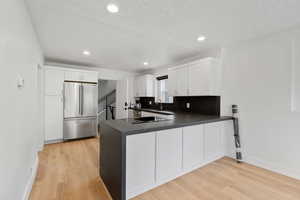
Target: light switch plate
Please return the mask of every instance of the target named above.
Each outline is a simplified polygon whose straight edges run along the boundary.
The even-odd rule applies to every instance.
[[[24,78],[19,75],[17,79],[17,87],[19,88],[23,88],[24,86]]]

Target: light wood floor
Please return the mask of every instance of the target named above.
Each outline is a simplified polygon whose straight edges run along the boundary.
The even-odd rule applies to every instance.
[[[134,200],[235,200],[300,200],[300,181],[284,176],[247,164],[238,164],[229,158],[224,158],[174,180],[170,182],[134,198]],[[96,139],[88,139],[79,141],[57,144],[47,145],[44,150],[39,156],[40,160],[38,175],[31,194],[31,200],[111,200],[105,189],[102,182],[98,177],[98,143]]]

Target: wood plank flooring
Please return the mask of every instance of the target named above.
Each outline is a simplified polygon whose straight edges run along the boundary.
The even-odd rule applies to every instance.
[[[229,158],[224,158],[219,160],[174,180],[170,182],[136,197],[132,200],[300,200],[300,181],[247,164],[238,164]],[[96,138],[58,144],[47,145],[44,150],[39,155],[40,160],[38,174],[30,198],[32,200],[111,200],[111,199],[98,175],[98,142]]]

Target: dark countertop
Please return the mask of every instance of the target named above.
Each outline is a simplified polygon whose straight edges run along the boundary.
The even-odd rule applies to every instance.
[[[104,121],[100,123],[104,123],[117,131],[122,133],[123,134],[130,135],[148,132],[155,131],[163,130],[167,129],[176,128],[201,124],[216,122],[221,121],[231,120],[234,119],[230,116],[216,116],[206,115],[187,113],[175,113],[175,119],[165,120],[166,121],[153,122],[138,124],[133,124],[131,123],[135,120],[133,119],[128,119],[110,120]]]

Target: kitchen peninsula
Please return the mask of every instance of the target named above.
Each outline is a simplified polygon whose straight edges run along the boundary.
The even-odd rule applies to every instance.
[[[100,175],[112,197],[115,200],[126,200],[138,195],[187,173],[224,156],[223,125],[224,121],[232,120],[232,116],[207,115],[189,112],[174,112],[174,119],[161,120],[142,123],[136,123],[136,119],[124,119],[104,121],[100,124]]]

